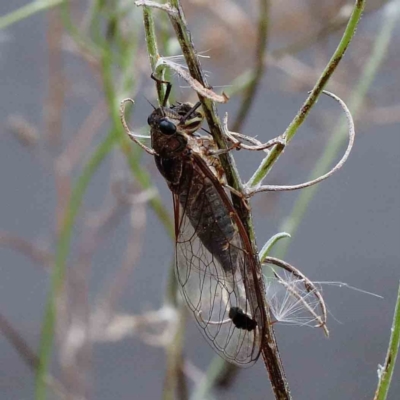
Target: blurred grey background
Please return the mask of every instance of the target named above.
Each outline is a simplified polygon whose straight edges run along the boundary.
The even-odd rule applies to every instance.
[[[365,110],[357,121],[356,143],[349,160],[341,171],[320,185],[297,232],[291,239],[286,258],[314,281],[339,281],[384,296],[383,300],[344,288],[326,287],[324,291],[329,312],[330,339],[317,329],[276,325],[276,335],[294,399],[372,399],[377,382],[377,365],[383,363],[388,342],[400,274],[400,196],[399,74],[400,24],[395,30],[389,50],[365,102]],[[61,144],[51,146],[41,141],[34,146],[26,146],[16,139],[15,128],[22,121],[42,139],[45,131],[46,103],[49,91],[48,15],[40,13],[0,31],[1,142],[0,157],[1,204],[0,209],[0,295],[1,313],[33,349],[37,351],[49,283],[48,269],[15,250],[15,242],[19,236],[47,254],[55,249],[57,191],[55,187],[54,160],[72,140],[102,93],[88,65],[68,49],[68,41],[63,41],[62,61],[65,86]],[[162,398],[166,355],[162,348],[147,345],[136,335],[121,340],[100,342],[92,345],[87,368],[88,397],[99,400]],[[342,29],[290,56],[309,69],[309,79],[295,63],[283,68],[278,62],[268,67],[243,132],[265,141],[283,132],[299,108],[340,38]],[[147,208],[145,228],[141,230],[140,256],[120,293],[116,310],[123,315],[159,309],[163,301],[168,272],[173,255],[173,244],[152,210]],[[268,178],[268,183],[286,184],[303,182],[321,153],[340,114],[338,106],[328,98],[322,98]],[[137,214],[126,204],[91,258],[87,292],[88,303],[93,307],[122,263],[131,232],[131,216],[144,215],[141,208]],[[270,29],[270,49],[279,48],[323,25],[324,12],[334,15],[345,3],[332,1],[292,3],[273,3],[274,22]],[[110,176],[123,181],[130,176],[121,155],[116,149],[102,165],[91,182],[75,232],[69,267],[76,266],[81,238],[100,217],[100,208],[110,203]],[[384,20],[384,9],[379,7],[364,16],[355,38],[329,89],[347,99],[365,61]],[[213,86],[226,85],[247,66],[251,51],[218,51],[219,30],[212,32],[215,48],[203,37],[196,21],[200,6],[187,1],[185,5],[198,51],[207,50],[212,60],[204,60],[204,68],[211,72],[210,81]],[[0,335],[0,399],[18,400],[34,398],[34,374],[5,337]],[[281,221],[289,213],[298,193],[264,194],[252,198],[259,248],[279,229]],[[254,367],[241,371],[228,388],[214,391],[212,396],[219,399],[258,399],[273,398],[264,366],[260,360]],[[196,368],[205,371],[214,354],[189,318],[185,342],[185,356]],[[144,126],[151,109],[144,96],[155,102],[153,82],[145,76],[137,94],[133,126]],[[150,172],[165,205],[172,216],[172,200],[165,183],[157,173],[152,158],[144,154],[141,163]],[[236,155],[242,177],[249,177],[262,156],[243,151]],[[98,142],[108,131],[107,110],[97,132],[72,175],[74,179]],[[396,368],[389,399],[398,399],[400,388],[400,368]],[[0,3],[1,16],[25,4],[24,0]],[[238,96],[219,108],[220,116],[227,110],[234,116],[240,100]],[[53,373],[58,376],[60,349],[56,344]],[[177,89],[176,98],[188,98],[190,89]],[[378,110],[386,107],[390,118],[380,118]],[[292,31],[285,31],[283,21],[293,21]],[[315,26],[308,25],[315,19]]]

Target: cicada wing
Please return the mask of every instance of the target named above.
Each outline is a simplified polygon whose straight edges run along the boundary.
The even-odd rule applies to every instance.
[[[202,188],[194,184],[188,191],[187,198],[196,198],[195,204],[180,204],[178,196],[174,196],[174,202],[176,229],[176,273],[181,292],[201,331],[216,352],[226,360],[242,367],[250,366],[259,358],[264,322],[259,305],[247,295],[245,289],[244,276],[249,269],[251,260],[243,247],[242,241],[228,210],[218,200],[216,192],[212,195],[205,195],[205,191],[212,192],[207,185]]]

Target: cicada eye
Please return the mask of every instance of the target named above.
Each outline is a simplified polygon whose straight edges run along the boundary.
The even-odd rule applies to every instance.
[[[162,133],[166,135],[172,135],[176,132],[176,128],[175,124],[170,121],[166,119],[161,119],[159,122],[159,128]]]

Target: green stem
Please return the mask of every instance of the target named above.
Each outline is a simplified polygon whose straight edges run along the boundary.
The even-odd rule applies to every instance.
[[[50,0],[46,1],[40,0],[36,0],[24,6],[1,17],[0,18],[0,30],[5,28],[11,25],[27,18],[37,13],[59,5],[66,0]]]
[[[113,124],[111,132],[103,142],[98,146],[90,160],[85,166],[73,189],[70,200],[65,211],[63,223],[61,228],[56,250],[55,262],[52,274],[50,291],[43,321],[39,353],[39,363],[36,376],[36,400],[46,399],[45,377],[50,363],[56,318],[56,300],[61,291],[63,286],[74,224],[82,203],[83,197],[95,171],[115,144],[119,144],[128,161],[131,171],[144,190],[152,187],[150,177],[140,166],[137,158],[133,156],[129,142],[123,132],[119,117],[119,111],[118,96],[114,88],[112,71],[113,61],[112,49],[107,45],[97,54],[101,54],[103,80],[105,96],[107,100]],[[173,235],[173,227],[168,213],[163,206],[159,197],[155,197],[150,200],[151,205],[171,236]],[[126,89],[126,70],[123,74],[123,89]],[[65,20],[69,19],[70,14],[66,13]],[[69,25],[73,25],[70,20]]]
[[[121,97],[115,92],[114,85],[114,78],[112,72],[112,57],[110,57],[109,53],[106,52],[102,60],[103,82],[104,90],[110,113],[113,125],[118,141],[121,150],[126,157],[131,171],[133,175],[140,185],[145,190],[153,187],[150,176],[141,166],[138,157],[133,156],[131,143],[127,137],[120,122],[119,107],[118,99]],[[170,236],[173,237],[174,231],[172,222],[168,212],[163,205],[158,195],[149,200],[151,206],[162,223]]]
[[[392,12],[388,12],[383,24],[380,32],[377,36],[371,53],[354,90],[349,101],[349,109],[351,110],[355,120],[359,114],[365,97],[385,57],[399,13]],[[324,152],[318,160],[308,178],[311,180],[321,175],[327,170],[334,160],[342,147],[347,137],[347,130],[344,120],[339,122],[337,126],[333,131],[331,139],[325,148]],[[318,188],[318,184],[301,192],[291,212],[281,225],[280,230],[290,232],[291,236],[295,234],[308,207]],[[277,258],[282,258],[286,252],[288,247],[287,241],[278,246]]]
[[[152,72],[156,72],[156,67],[157,61],[159,57],[159,53],[157,43],[153,17],[151,8],[144,6],[143,9],[143,17],[147,50],[149,57],[150,64]],[[161,104],[164,98],[165,94],[165,85],[161,84],[160,82],[156,82],[156,87],[158,96],[159,104]],[[160,76],[161,80],[163,80],[163,75]]]
[[[393,322],[391,330],[391,335],[387,352],[385,360],[384,365],[379,367],[379,380],[377,389],[373,400],[386,400],[389,390],[399,348],[400,344],[400,284],[399,286],[397,298],[395,309]]]
[[[313,89],[303,105],[284,133],[287,143],[291,141],[297,131],[304,121],[323,90],[328,80],[336,69],[351,41],[355,33],[363,11],[365,2],[364,0],[357,0],[352,13],[341,40],[337,48]],[[267,175],[285,148],[277,145],[271,150],[269,154],[262,162],[248,183],[249,188],[257,187]]]
[[[115,143],[115,135],[112,131],[101,144],[97,148],[87,164],[85,166],[74,187],[64,215],[56,250],[54,266],[52,272],[50,291],[43,321],[41,337],[39,349],[39,363],[36,374],[36,379],[35,396],[36,400],[42,400],[46,398],[46,389],[45,378],[49,367],[54,337],[54,331],[56,316],[56,301],[62,289],[65,277],[67,259],[71,242],[74,223],[79,211],[85,193],[94,173],[98,168]]]

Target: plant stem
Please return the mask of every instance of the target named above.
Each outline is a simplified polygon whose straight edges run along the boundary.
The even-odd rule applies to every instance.
[[[351,110],[355,120],[359,114],[366,95],[385,57],[399,13],[389,7],[380,32],[377,36],[373,48],[349,101],[349,109]],[[333,131],[332,136],[323,153],[316,163],[309,177],[311,180],[321,175],[329,168],[346,139],[347,135],[347,129],[345,125],[345,121],[341,120]],[[317,184],[300,193],[288,217],[284,219],[281,225],[280,230],[288,232],[294,236],[307,209],[318,188]],[[288,249],[289,242],[281,242],[276,253],[277,258],[282,258]]]
[[[360,21],[365,2],[364,0],[356,0],[352,13],[341,40],[337,48],[323,72],[303,105],[284,133],[287,143],[289,143],[299,128],[305,120],[316,101],[323,90],[328,80],[336,69],[351,41],[356,31],[357,26]],[[263,160],[250,180],[248,184],[249,188],[257,187],[267,175],[285,148],[278,145],[273,147],[267,157]]]
[[[152,13],[152,8],[145,6],[143,8],[143,16],[145,35],[150,64],[152,72],[156,72],[156,64],[159,57],[158,47],[157,44],[153,18]],[[165,85],[157,81],[156,84],[157,91],[159,103],[161,105],[165,95]],[[163,76],[161,76],[161,80],[163,80]]]
[[[46,388],[45,379],[49,366],[54,335],[54,331],[56,318],[56,301],[62,289],[65,278],[67,258],[71,241],[74,223],[77,216],[85,193],[94,173],[111,149],[115,142],[115,135],[112,130],[104,141],[99,145],[83,170],[75,185],[65,212],[63,222],[61,228],[56,250],[54,266],[52,272],[50,291],[45,312],[42,329],[39,351],[39,362],[36,374],[36,379],[35,396],[36,400],[42,400],[46,398]]]
[[[378,372],[379,380],[377,389],[373,400],[386,400],[387,396],[389,390],[399,348],[400,344],[400,284],[399,286],[397,298],[395,309],[393,322],[391,330],[391,335],[385,361],[383,366],[379,366]]]

